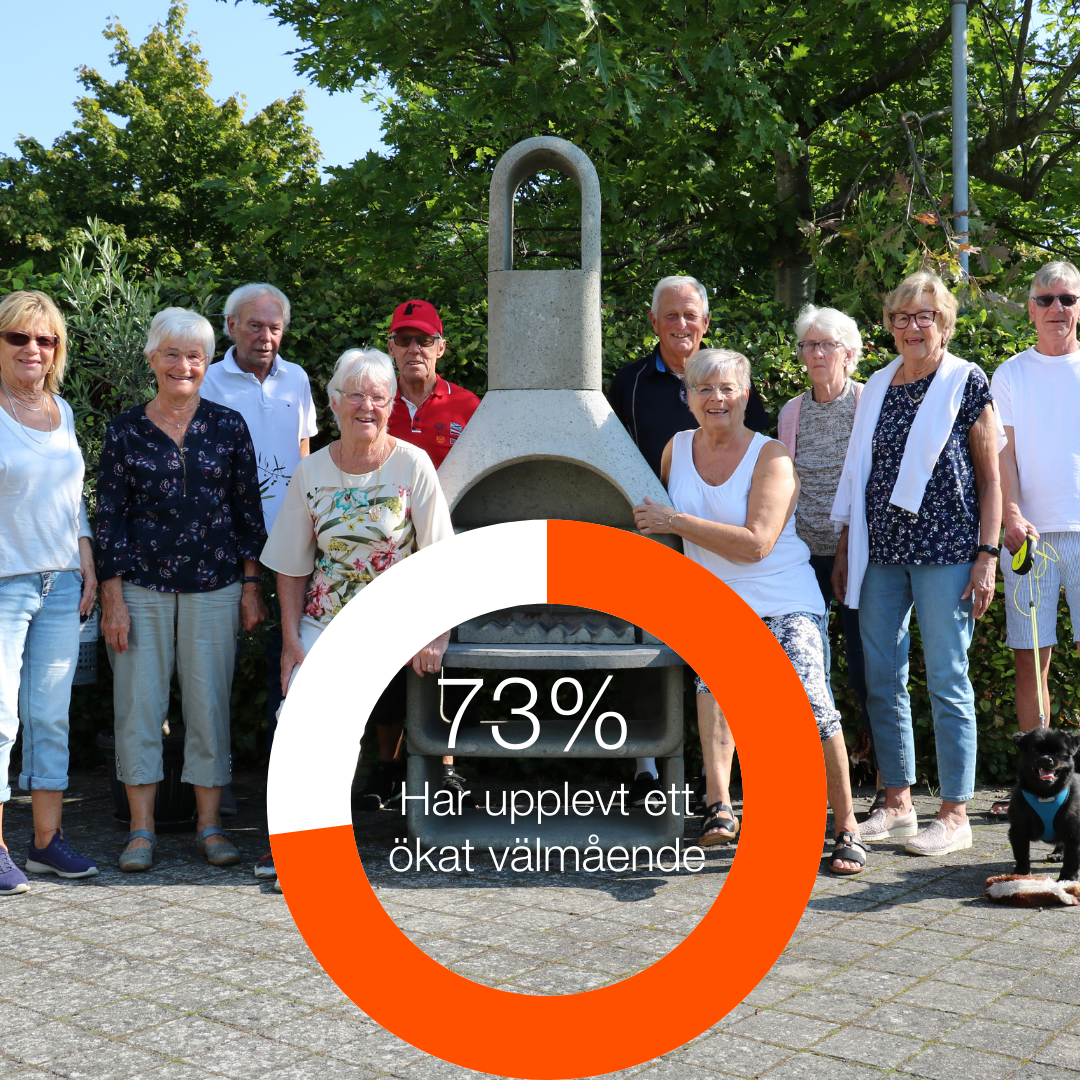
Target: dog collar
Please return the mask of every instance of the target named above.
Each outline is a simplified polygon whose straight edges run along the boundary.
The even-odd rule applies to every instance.
[[[1056,796],[1044,799],[1038,797],[1025,790],[1021,791],[1028,803],[1036,812],[1042,820],[1044,828],[1043,834],[1041,839],[1045,842],[1053,842],[1058,838],[1053,825],[1054,819],[1058,811],[1065,804],[1071,789],[1067,784]]]

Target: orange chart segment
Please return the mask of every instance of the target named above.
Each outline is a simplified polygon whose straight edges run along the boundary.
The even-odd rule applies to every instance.
[[[519,995],[476,984],[442,967],[410,942],[384,911],[362,868],[350,825],[273,833],[274,860],[292,913],[312,952],[337,984],[365,1012],[392,1033],[432,1055],[475,1070],[530,1080],[583,1077],[629,1068],[683,1045],[719,1020],[759,982],[785,946],[805,907],[820,860],[824,818],[793,821],[773,793],[780,756],[786,773],[800,777],[810,804],[824,805],[823,760],[813,715],[793,668],[767,628],[729,588],[684,556],[641,536],[584,522],[548,521],[545,542],[531,546],[533,556],[546,549],[547,601],[594,608],[636,623],[667,642],[713,689],[735,733],[747,798],[738,853],[718,899],[694,931],[667,956],[631,978],[591,992],[559,996]],[[426,566],[433,588],[454,588],[455,537],[409,558],[413,576]],[[467,533],[473,554],[485,542],[505,561],[506,525]],[[392,603],[394,568],[366,600],[368,625],[379,625],[378,603]],[[704,998],[699,992],[702,965],[723,957],[724,977]],[[309,725],[307,736],[318,739],[319,706],[314,697],[292,713]],[[783,837],[784,890],[776,889],[776,837]],[[466,587],[462,586],[458,621],[476,615]],[[334,865],[333,882],[309,872],[312,865]],[[307,680],[306,694],[317,695],[315,680]],[[385,686],[394,671],[377,674]]]

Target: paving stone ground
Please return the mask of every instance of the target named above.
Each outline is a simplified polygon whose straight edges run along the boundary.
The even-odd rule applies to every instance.
[[[432,1080],[480,1075],[428,1056],[386,1032],[347,999],[321,970],[296,931],[284,898],[254,880],[250,865],[267,849],[261,777],[238,778],[239,816],[226,821],[245,858],[238,868],[212,869],[195,853],[192,834],[161,835],[156,867],[147,875],[123,875],[113,867],[125,829],[113,821],[111,795],[103,777],[75,777],[65,812],[68,834],[76,846],[100,859],[102,875],[81,883],[34,876],[32,893],[0,900],[0,1080],[38,1080],[45,1077],[166,1080],[373,1080],[377,1077]],[[1012,869],[1004,826],[974,813],[974,848],[937,861],[905,857],[899,843],[873,846],[870,871],[844,880],[822,873],[797,932],[767,977],[728,1015],[687,1046],[618,1075],[653,1080],[766,1077],[770,1080],[867,1080],[892,1075],[948,1080],[1042,1080],[1080,1076],[1080,908],[1027,910],[992,907],[981,898],[985,877]],[[713,901],[731,864],[733,849],[713,849],[701,874],[573,875],[495,875],[397,875],[384,865],[402,818],[387,812],[357,816],[358,846],[388,912],[422,949],[463,976],[516,993],[563,993],[599,987],[648,966],[692,929]],[[20,864],[30,835],[29,799],[15,797],[5,812],[5,834]],[[724,956],[702,957],[701,983],[688,989],[688,1007],[699,1008],[725,977]],[[984,810],[999,792],[983,791],[972,806]],[[777,882],[783,875],[783,840],[777,840]],[[311,868],[332,888],[333,867]],[[916,800],[923,819],[932,814],[932,799]],[[701,823],[688,819],[688,838]]]

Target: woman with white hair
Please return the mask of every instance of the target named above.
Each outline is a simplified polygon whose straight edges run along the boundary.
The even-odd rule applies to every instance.
[[[832,586],[838,598],[860,612],[870,721],[887,801],[862,824],[862,837],[869,842],[907,837],[906,851],[917,856],[941,856],[973,846],[965,807],[974,792],[977,739],[974,694],[968,674],[968,652],[975,623],[994,597],[1001,515],[998,453],[1005,440],[984,371],[947,351],[957,319],[958,302],[939,276],[920,271],[904,280],[883,301],[883,324],[892,331],[898,356],[868,380],[857,412],[832,516],[844,526],[836,552]],[[920,831],[909,789],[918,780],[908,685],[911,608],[917,613],[933,719],[941,802],[937,817]]]
[[[276,572],[282,620],[281,682],[283,693],[316,640],[344,605],[383,572],[417,550],[453,535],[449,510],[430,459],[424,450],[390,436],[387,431],[398,379],[391,358],[376,350],[351,349],[340,355],[327,388],[331,407],[341,438],[298,463],[262,556],[262,563]],[[379,727],[381,749],[396,755],[403,715],[404,673],[392,684],[372,719]],[[447,631],[413,657],[412,665],[418,676],[439,671],[449,639]]]
[[[795,325],[797,347],[812,387],[785,404],[779,413],[778,436],[790,452],[801,487],[795,514],[796,533],[810,548],[810,560],[828,612],[834,598],[831,581],[838,536],[831,513],[863,384],[851,379],[862,353],[862,341],[856,322],[842,311],[807,304],[798,314]],[[858,612],[839,602],[839,612],[844,633],[849,683],[858,696],[875,772],[872,733],[866,709],[866,685]],[[828,632],[824,637],[826,679],[831,669]],[[882,789],[871,807],[872,812],[885,804]]]
[[[101,582],[102,634],[112,651],[117,771],[126,788],[132,823],[118,866],[128,873],[150,869],[155,846],[154,809],[157,785],[163,778],[161,728],[168,715],[171,676],[175,667],[179,678],[185,733],[183,781],[194,785],[197,809],[198,848],[215,867],[237,863],[240,854],[220,826],[221,788],[230,782],[230,703],[237,631],[254,629],[266,616],[258,581],[258,556],[266,537],[254,451],[246,425],[238,412],[200,398],[199,389],[215,344],[213,329],[203,315],[172,307],[155,315],[144,351],[157,380],[157,393],[148,403],[126,410],[108,425],[100,459],[97,492],[97,573]]]
[[[785,446],[747,428],[744,422],[750,387],[750,365],[743,355],[725,349],[711,349],[698,351],[686,364],[685,376],[689,406],[699,427],[676,434],[663,451],[662,474],[674,508],[649,501],[634,509],[636,522],[642,533],[673,533],[683,538],[685,554],[721,579],[759,615],[784,649],[799,676],[815,716],[825,758],[828,796],[834,819],[835,845],[828,864],[834,874],[856,874],[864,868],[866,857],[852,807],[846,749],[837,711],[827,690],[822,636],[825,606],[809,562],[809,549],[796,533],[793,515],[800,486]],[[700,844],[707,846],[734,839],[739,829],[727,793],[734,746],[723,737],[727,729],[714,696],[699,678],[697,682],[698,723],[705,765],[707,806]]]

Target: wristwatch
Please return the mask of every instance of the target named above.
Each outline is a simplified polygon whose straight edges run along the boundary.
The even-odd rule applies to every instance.
[[[986,544],[978,545],[977,552],[985,552],[991,555],[995,558],[999,558],[1000,556],[1001,548]]]

